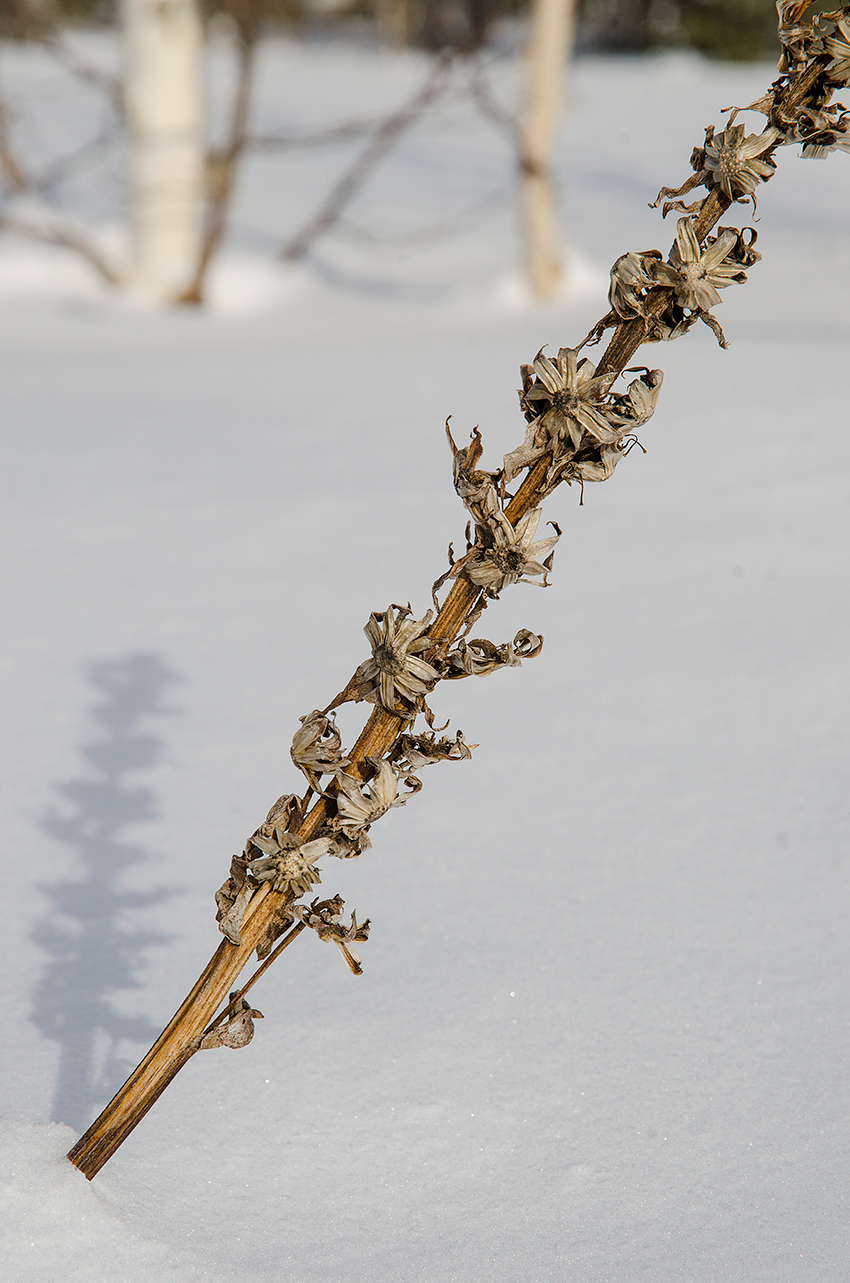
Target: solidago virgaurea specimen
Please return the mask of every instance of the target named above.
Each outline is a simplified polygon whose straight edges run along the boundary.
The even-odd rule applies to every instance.
[[[662,371],[629,362],[643,343],[674,340],[702,321],[726,344],[713,310],[759,260],[754,229],[717,225],[736,206],[755,205],[757,190],[774,174],[778,147],[797,143],[804,156],[820,158],[835,150],[850,151],[850,115],[832,94],[850,83],[850,5],[804,22],[805,1],[780,0],[781,73],[765,95],[745,108],[735,108],[721,133],[711,126],[691,157],[692,176],[678,188],[663,188],[658,199],[680,215],[674,243],[666,256],[656,249],[624,253],[612,266],[608,312],[579,344],[521,367],[520,407],[527,424],[523,440],[494,471],[479,467],[484,449],[477,428],[464,446],[449,435],[455,489],[468,515],[466,549],[431,586],[433,608],[417,619],[409,604],[374,611],[365,627],[370,653],[328,707],[305,714],[293,737],[291,754],[306,783],[306,792],[281,796],[232,864],[216,897],[221,944],[175,1016],[113,1100],[68,1154],[89,1179],[97,1173],[186,1062],[199,1050],[247,1045],[258,1015],[244,997],[266,968],[306,930],[335,945],[354,975],[361,971],[359,948],[368,936],[369,921],[345,923],[341,897],[307,899],[327,877],[333,858],[355,858],[370,846],[370,829],[391,809],[405,804],[422,788],[421,770],[439,762],[467,760],[474,748],[459,734],[439,738],[426,700],[438,682],[486,675],[539,654],[544,640],[525,629],[503,644],[470,635],[486,607],[516,583],[547,586],[560,531],[554,522],[541,526],[543,502],[559,483],[605,481],[633,447],[660,399]],[[364,701],[374,706],[356,743],[344,748],[332,711],[343,703]],[[611,329],[614,335],[595,366],[582,352]],[[231,987],[255,950],[262,965],[239,990]],[[750,132],[736,119],[744,111],[765,117],[765,125]],[[701,188],[706,194],[685,206],[680,197]]]

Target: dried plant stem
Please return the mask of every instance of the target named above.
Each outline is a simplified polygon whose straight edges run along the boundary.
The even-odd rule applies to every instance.
[[[307,928],[305,923],[299,922],[286,935],[279,945],[274,949],[243,986],[232,997],[216,1018],[211,1022],[203,1032],[203,1038],[224,1022],[228,1015],[238,1006],[240,1002],[279,956]]]
[[[211,1032],[241,1008],[242,997],[304,928],[303,905],[281,916],[317,877],[302,857],[288,854],[312,846],[328,851],[341,832],[347,835],[353,822],[344,809],[357,794],[357,782],[398,783],[390,766],[423,704],[415,699],[386,699],[373,673],[397,673],[392,691],[417,671],[436,680],[482,669],[438,670],[429,665],[445,662],[449,648],[477,618],[487,601],[523,574],[542,575],[552,564],[536,564],[556,542],[555,537],[533,543],[541,502],[561,479],[606,479],[614,465],[601,475],[606,450],[622,453],[628,423],[644,423],[653,411],[662,372],[649,370],[622,395],[610,391],[614,376],[623,372],[644,340],[686,332],[697,319],[707,320],[722,342],[722,331],[707,307],[719,297],[711,282],[716,279],[721,287],[747,278],[742,270],[758,259],[743,234],[724,229],[708,246],[707,235],[734,202],[693,159],[695,175],[675,196],[699,183],[709,189],[695,217],[680,219],[676,246],[665,264],[657,251],[625,255],[612,268],[612,309],[584,343],[613,327],[613,335],[597,369],[577,357],[578,349],[562,349],[556,364],[539,354],[533,367],[523,367],[524,390],[520,397],[529,425],[526,443],[506,459],[501,473],[477,472],[481,435],[464,452],[455,448],[456,486],[476,524],[476,542],[439,582],[454,579],[434,622],[402,623],[409,611],[393,608],[383,616],[373,615],[366,632],[373,639],[373,660],[362,666],[329,708],[352,699],[374,698],[375,706],[341,770],[324,764],[319,773],[335,777],[305,815],[318,778],[307,773],[310,787],[302,805],[291,794],[281,799],[247,845],[237,890],[223,898],[234,907],[250,894],[240,925],[219,946],[195,986],[142,1062],[67,1157],[91,1180]],[[836,36],[826,47],[812,28],[790,28],[785,23],[786,54],[792,68],[754,108],[768,115],[772,125],[739,164],[774,151],[779,139],[805,142],[812,135],[819,154],[829,142],[845,148],[850,125],[827,103],[835,83],[834,63],[850,57]],[[227,1000],[236,979],[257,947],[283,929],[289,932],[243,988]],[[368,924],[353,924],[335,937],[344,954],[351,940],[365,939]],[[385,791],[376,812],[365,814],[361,829],[398,802]],[[496,490],[523,468],[528,471],[512,497]],[[806,7],[793,0],[781,0],[781,20]],[[742,138],[731,131],[723,146],[738,147]],[[577,415],[597,434],[591,446]],[[695,279],[709,304],[689,292]],[[277,851],[277,855],[255,860],[250,851]],[[315,713],[301,723],[319,718],[330,737],[326,715]],[[439,79],[435,76],[421,93],[437,92]],[[310,874],[298,889],[291,880],[306,870]],[[282,808],[292,818],[275,829]],[[762,182],[773,172],[760,160]],[[563,425],[580,437],[567,441]],[[489,641],[471,644],[497,651]],[[822,19],[837,24],[835,13]],[[841,11],[850,22],[850,5]],[[538,445],[543,427],[549,435]],[[360,964],[346,956],[354,971]]]
[[[241,926],[242,946],[236,946],[223,940],[195,985],[157,1041],[94,1123],[67,1154],[70,1160],[88,1179],[92,1179],[136,1126],[199,1047],[201,1038],[208,1030],[218,1008],[231,989],[285,898],[263,884],[250,901]],[[406,721],[382,708],[375,708],[352,751],[351,774],[365,780],[372,771],[365,758],[386,754]],[[450,641],[456,637],[479,593],[464,580],[455,583],[435,624],[435,635]],[[300,834],[306,842],[327,818],[329,802],[321,796],[301,826]]]

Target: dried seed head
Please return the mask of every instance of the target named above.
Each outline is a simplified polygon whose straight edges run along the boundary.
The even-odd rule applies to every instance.
[[[487,535],[490,540],[489,546],[478,548],[477,559],[470,561],[465,571],[471,582],[484,589],[488,596],[496,598],[505,586],[521,582],[535,583],[535,579],[530,577],[543,576],[542,587],[547,585],[547,573],[551,566],[543,564],[544,558],[550,558],[559,537],[559,533],[535,542],[534,537],[542,513],[542,509],[534,509],[525,514],[514,528],[502,512],[496,513],[488,522]]]
[[[445,736],[437,741],[435,732],[429,731],[422,735],[401,734],[394,744],[391,755],[399,770],[416,771],[427,765],[449,760],[471,760],[473,750],[479,746],[466,743],[462,732],[458,731],[453,740]]]
[[[277,830],[271,839],[256,835],[251,842],[265,854],[247,863],[248,871],[255,881],[270,881],[272,890],[297,898],[321,881],[320,873],[314,866],[316,860],[329,852],[332,842],[330,838],[324,837],[302,844],[295,835]]]
[[[745,136],[745,126],[730,123],[723,132],[715,136],[712,128],[707,134],[704,152],[706,169],[710,172],[715,185],[731,200],[752,197],[759,183],[769,180],[775,171],[776,165],[772,158],[761,158],[780,141],[782,136],[779,130],[771,126],[762,133]]]
[[[398,797],[398,775],[389,761],[372,758],[366,758],[376,770],[376,774],[366,785],[341,770],[336,776],[339,791],[337,797],[338,814],[333,825],[349,838],[360,838],[364,830],[391,809],[406,803],[407,797]]]
[[[370,925],[369,919],[358,925],[356,918],[356,912],[352,912],[351,924],[347,927],[342,925],[341,920],[344,902],[339,895],[322,902],[314,900],[309,907],[297,906],[295,910],[296,916],[315,931],[321,940],[335,944],[338,948],[353,974],[362,975],[361,959],[352,946],[354,942],[360,943],[368,940]]]
[[[301,728],[294,734],[290,752],[293,763],[302,771],[315,792],[321,792],[319,777],[324,774],[332,774],[348,765],[351,760],[341,755],[341,737],[333,714],[327,715],[315,710],[301,719]]]
[[[357,669],[355,680],[371,687],[374,699],[391,712],[397,712],[399,698],[415,708],[421,707],[422,698],[438,679],[439,674],[431,665],[419,657],[419,653],[432,645],[426,633],[434,614],[431,610],[419,621],[408,619],[409,609],[391,605],[386,612],[372,614],[364,630],[372,646],[372,657]]]

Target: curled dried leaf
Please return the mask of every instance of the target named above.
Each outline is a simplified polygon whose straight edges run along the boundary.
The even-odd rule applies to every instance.
[[[472,432],[469,446],[459,449],[454,442],[447,419],[446,426],[447,439],[453,455],[453,477],[456,491],[475,522],[480,524],[499,509],[499,500],[496,484],[498,474],[477,469],[477,464],[483,452],[481,434],[477,426]]]
[[[542,650],[543,636],[535,634],[529,630],[524,629],[516,634],[513,643],[495,644],[486,639],[475,639],[460,642],[441,660],[442,674],[446,679],[458,679],[470,675],[485,676],[500,668],[520,666],[523,660],[535,657]]]
[[[215,894],[217,910],[216,920],[223,935],[235,945],[241,946],[242,942],[240,929],[246,908],[257,888],[247,878],[247,860],[234,855],[231,864],[230,875]]]
[[[248,1046],[254,1035],[254,1019],[263,1019],[263,1013],[256,1009],[252,1009],[246,999],[241,998],[225,1021],[205,1035],[200,1041],[198,1050],[223,1048],[238,1049]],[[230,1002],[236,997],[236,991],[230,994]]]

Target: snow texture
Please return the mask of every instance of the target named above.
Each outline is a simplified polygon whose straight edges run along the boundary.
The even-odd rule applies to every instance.
[[[0,247],[0,355],[4,400],[2,601],[5,1052],[0,1081],[3,1282],[199,1280],[262,1283],[844,1283],[850,1259],[847,1199],[847,533],[850,526],[848,157],[802,162],[788,149],[759,203],[761,264],[724,295],[725,354],[707,329],[641,356],[667,373],[658,413],[608,484],[556,492],[545,513],[564,527],[549,591],[518,587],[486,612],[476,632],[501,643],[523,625],[546,635],[543,655],[519,669],[438,689],[434,709],[479,746],[472,761],[426,768],[423,792],[374,827],[374,849],[355,862],[324,861],[323,890],[374,921],[360,979],[308,932],[251,993],[265,1017],[248,1049],[196,1055],[92,1185],[62,1158],[170,1017],[218,942],[212,892],[277,795],[298,785],[287,754],[298,716],[329,700],[365,656],[368,613],[409,598],[418,617],[463,525],[442,428],[448,413],[458,440],[480,423],[491,467],[523,434],[515,398],[519,362],[579,339],[605,308],[606,267],[625,249],[667,248],[674,232],[646,202],[685,177],[691,148],[722,107],[753,100],[773,71],[673,58],[580,61],[563,138],[564,221],[580,284],[549,309],[526,304],[517,285],[511,161],[502,138],[457,94],[408,135],[350,212],[350,222],[298,269],[264,266],[266,252],[301,223],[348,155],[343,148],[250,159],[211,313],[151,316],[112,300],[67,254],[5,240]],[[258,126],[310,127],[383,110],[410,94],[424,72],[418,61],[328,43],[268,47],[256,107]],[[79,86],[40,91],[32,145],[48,147],[51,110],[70,139]],[[20,93],[48,76],[33,50],[4,51],[6,85]],[[94,208],[80,186],[68,209],[109,236],[122,217],[117,194]],[[416,252],[405,233],[479,210]],[[505,102],[516,93],[516,66],[504,58],[492,70]],[[358,723],[344,710],[344,744]]]

